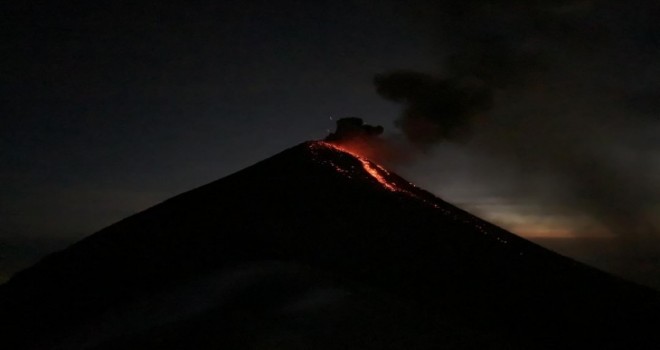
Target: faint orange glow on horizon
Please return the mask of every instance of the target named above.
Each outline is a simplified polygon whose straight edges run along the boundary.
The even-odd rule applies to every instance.
[[[511,198],[484,198],[476,197],[467,198],[459,195],[459,198],[447,198],[450,202],[471,213],[526,239],[550,239],[595,238],[612,238],[612,233],[607,228],[595,222],[591,218],[565,213],[553,213],[549,211],[542,211],[528,203],[522,203]],[[363,148],[361,143],[345,143],[339,144],[322,141],[317,141],[315,145],[325,147],[351,155],[360,162],[364,171],[386,189],[393,192],[407,193],[414,196],[414,194],[398,186],[396,182],[388,181],[387,177],[391,175],[389,171],[371,160],[367,157],[374,152],[367,147]],[[351,171],[335,164],[331,164],[337,171],[350,177]],[[408,184],[417,188],[413,183]]]
[[[477,204],[468,205],[464,207],[478,216],[522,237],[530,239],[559,238],[563,239],[578,238],[608,238],[612,237],[612,233],[603,226],[595,222],[588,218],[566,214],[555,214],[532,212],[503,202],[499,205],[491,203],[488,205],[480,206]]]

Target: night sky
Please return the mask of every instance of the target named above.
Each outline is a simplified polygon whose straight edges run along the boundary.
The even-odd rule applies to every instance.
[[[338,117],[355,116],[386,128],[384,138],[401,149],[405,159],[383,159],[386,164],[416,184],[465,209],[566,254],[660,288],[660,138],[660,5],[654,1],[409,1],[248,1],[204,2],[14,2],[3,7],[0,127],[0,280],[45,253],[71,243],[137,211],[143,210],[172,196],[227,175],[303,141],[325,137]]]

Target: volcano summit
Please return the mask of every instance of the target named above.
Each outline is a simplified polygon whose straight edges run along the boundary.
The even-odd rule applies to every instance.
[[[660,341],[660,297],[655,291],[629,283],[542,248],[467,213],[418,188],[388,170],[335,144],[320,141],[303,143],[227,177],[175,197],[106,228],[20,272],[0,288],[0,332],[3,349],[391,349],[569,349],[573,348],[626,349],[654,348]]]

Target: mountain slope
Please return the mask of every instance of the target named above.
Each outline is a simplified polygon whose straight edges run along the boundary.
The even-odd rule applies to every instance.
[[[163,348],[312,348],[475,348],[575,348],[579,347],[622,348],[644,348],[657,340],[659,302],[658,293],[617,279],[541,248],[454,207],[364,159],[324,142],[306,142],[225,178],[173,198],[100,231],[20,273],[0,288],[0,336],[15,349],[88,348],[92,349]]]

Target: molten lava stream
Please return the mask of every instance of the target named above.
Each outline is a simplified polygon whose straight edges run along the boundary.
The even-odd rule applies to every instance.
[[[361,163],[363,168],[366,172],[383,186],[387,189],[395,192],[400,190],[392,184],[388,182],[380,172],[384,172],[386,175],[390,175],[385,169],[373,163],[356,153],[350,150],[337,145],[326,142],[319,142],[323,145],[331,148],[341,152],[347,153],[356,158]]]

